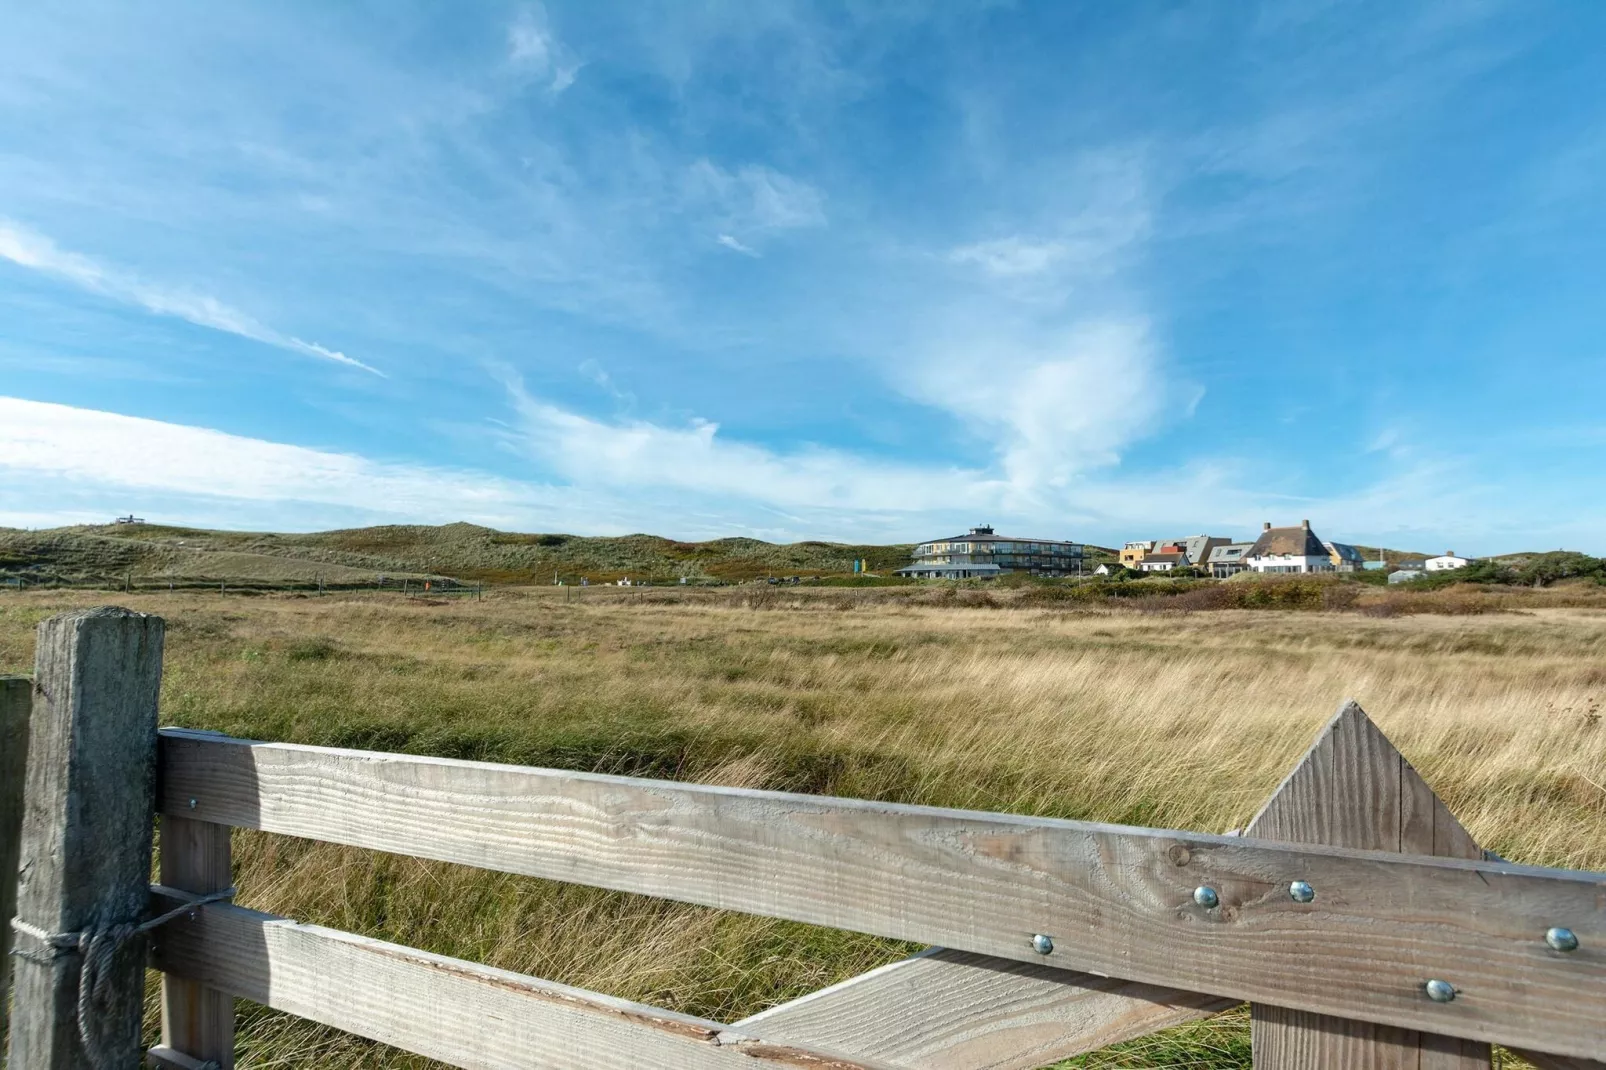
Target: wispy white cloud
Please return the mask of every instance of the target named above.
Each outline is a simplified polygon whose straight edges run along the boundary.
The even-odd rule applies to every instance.
[[[507,384],[520,416],[519,441],[550,473],[574,485],[614,489],[671,488],[734,502],[756,502],[791,511],[836,510],[858,513],[909,513],[947,509],[997,507],[1003,500],[1004,485],[981,469],[913,465],[879,461],[838,450],[808,447],[783,452],[727,438],[713,421],[695,419],[683,426],[671,427],[640,420],[604,421],[573,412],[529,395],[515,380]]]
[[[534,78],[547,81],[549,90],[554,94],[561,93],[575,82],[582,65],[552,33],[545,8],[535,3],[521,11],[508,28],[509,61],[516,67],[525,70]]]
[[[998,449],[998,461],[1014,494],[1031,501],[1072,485],[1091,471],[1117,464],[1124,449],[1155,426],[1171,401],[1166,371],[1144,321],[1111,319],[1054,332],[1035,327],[1016,330],[995,324],[938,344],[927,361],[925,373],[909,378],[903,389],[920,399],[955,413]]]
[[[231,334],[282,349],[331,361],[383,376],[378,369],[336,350],[283,333],[210,296],[148,282],[79,254],[60,249],[52,240],[11,221],[0,219],[0,259],[69,283],[112,300],[140,307],[153,314],[175,317],[203,327]]]
[[[750,257],[758,258],[761,254],[730,234],[719,234],[717,240],[718,244],[734,251]]]
[[[826,226],[825,194],[811,184],[765,166],[748,164],[731,171],[705,158],[697,161],[687,170],[685,184],[687,202],[694,211],[707,211],[720,225],[719,243],[740,252],[752,252],[751,243],[754,238],[782,231]]]
[[[956,247],[947,256],[953,263],[975,265],[991,275],[1007,277],[1035,274],[1049,269],[1065,255],[1065,245],[1056,241],[1035,241],[1019,235]]]
[[[0,469],[12,477],[31,475],[119,488],[129,492],[198,495],[261,502],[296,502],[342,506],[391,515],[510,516],[515,507],[531,503],[529,486],[489,476],[439,467],[380,463],[356,455],[272,442],[209,429],[51,403],[0,397]]]

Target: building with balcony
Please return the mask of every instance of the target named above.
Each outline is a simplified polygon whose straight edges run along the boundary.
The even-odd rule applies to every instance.
[[[968,534],[922,543],[915,548],[912,564],[897,570],[898,575],[915,578],[940,579],[988,578],[1010,572],[1021,572],[1045,576],[1077,575],[1082,568],[1083,545],[1069,541],[999,536],[988,525],[971,528]]]

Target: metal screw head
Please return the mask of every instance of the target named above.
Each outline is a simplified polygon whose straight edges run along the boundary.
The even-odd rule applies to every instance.
[[[1548,946],[1557,951],[1570,952],[1577,950],[1579,943],[1577,936],[1572,930],[1562,927],[1552,927],[1545,933],[1545,941]]]
[[[188,807],[193,810],[197,808],[198,802],[197,798],[191,797],[188,801]]]
[[[1032,938],[1031,943],[1034,950],[1038,953],[1046,956],[1054,951],[1054,942],[1051,936],[1044,934],[1035,934]]]
[[[1289,887],[1289,893],[1292,900],[1301,903],[1308,903],[1313,901],[1315,897],[1315,889],[1308,883],[1301,880],[1292,881]]]
[[[1208,909],[1216,907],[1219,903],[1219,897],[1217,891],[1209,886],[1199,886],[1194,890],[1193,899],[1199,905]]]
[[[1425,983],[1424,988],[1426,994],[1430,1000],[1440,1003],[1447,1003],[1453,1001],[1456,995],[1456,990],[1449,982],[1438,979],[1431,979]]]

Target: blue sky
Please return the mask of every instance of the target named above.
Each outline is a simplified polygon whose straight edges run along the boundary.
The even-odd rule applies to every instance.
[[[0,525],[45,526],[136,512],[152,520],[280,530],[463,519],[519,530],[914,541],[986,520],[1007,531],[1106,543],[1203,531],[1234,536],[1308,517],[1326,538],[1478,553],[1563,546],[1606,553],[1606,88],[1597,68],[1606,4],[1532,2],[1231,4],[640,2],[635,3],[12,5],[0,37]]]

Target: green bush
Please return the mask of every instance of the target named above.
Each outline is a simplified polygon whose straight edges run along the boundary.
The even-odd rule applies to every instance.
[[[1568,551],[1555,551],[1538,555],[1528,560],[1517,570],[1518,582],[1536,586],[1546,586],[1560,580],[1576,578],[1592,578],[1599,582],[1606,581],[1606,559],[1592,557],[1583,553]],[[1478,565],[1491,564],[1479,561]]]
[[[1544,587],[1566,579],[1592,579],[1596,582],[1606,584],[1606,560],[1574,551],[1554,551],[1534,556],[1518,564],[1489,560],[1476,561],[1462,568],[1429,574],[1408,584],[1411,588],[1421,590],[1437,590],[1457,584],[1487,584]]]

